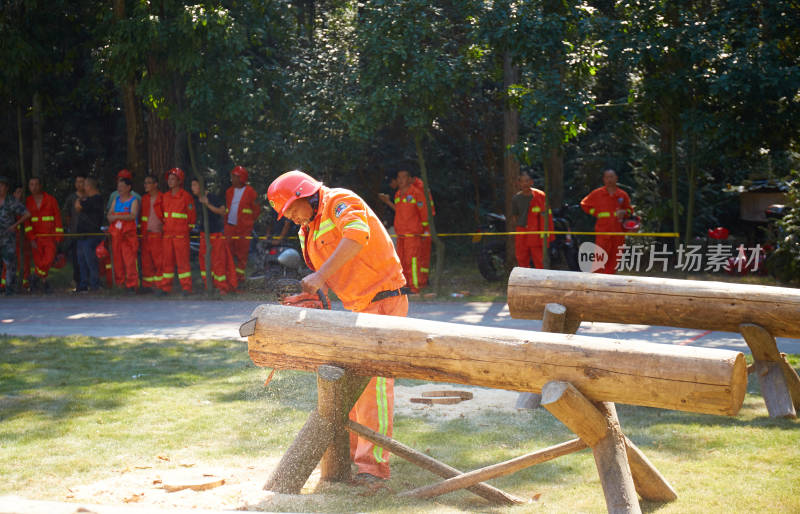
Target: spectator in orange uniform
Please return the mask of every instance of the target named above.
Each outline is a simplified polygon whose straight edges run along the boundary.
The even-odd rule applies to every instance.
[[[225,204],[219,196],[201,189],[198,179],[193,179],[191,183],[191,190],[197,202],[206,205],[208,212],[209,237],[211,248],[211,272],[214,285],[223,296],[234,291],[238,283],[238,278],[235,269],[232,255],[224,237],[223,232],[225,209]],[[197,226],[199,230],[200,243],[199,250],[199,265],[204,284],[206,283],[206,257],[207,251],[202,212],[197,207]]]
[[[117,284],[126,288],[129,294],[135,294],[138,287],[139,278],[137,266],[137,257],[139,245],[137,231],[137,221],[140,209],[139,200],[132,195],[132,181],[127,178],[119,178],[117,185],[118,194],[108,212],[109,230],[111,237],[114,266],[115,280]]]
[[[230,173],[232,185],[226,190],[226,221],[224,233],[234,260],[238,284],[243,285],[244,283],[253,226],[261,211],[257,193],[251,186],[247,185],[248,173],[243,166],[235,166]]]
[[[416,293],[427,284],[427,272],[423,273],[423,268],[428,268],[423,266],[424,249],[425,245],[423,239],[431,239],[423,234],[429,233],[427,212],[424,193],[419,187],[414,187],[414,180],[408,171],[402,170],[397,172],[397,190],[394,197],[394,226],[397,237],[397,252],[402,264],[403,272],[412,292]]]
[[[352,191],[327,187],[303,172],[290,171],[277,178],[268,189],[269,201],[280,217],[286,216],[300,226],[299,237],[306,262],[313,272],[302,279],[303,290],[308,293],[331,288],[342,301],[345,308],[352,311],[388,315],[407,316],[408,306],[402,266],[389,236],[381,221],[364,201]],[[351,419],[391,438],[393,423],[393,378],[373,377],[350,413]],[[388,479],[390,475],[387,451],[351,433],[351,455],[357,467],[361,479],[370,480],[374,477]]]
[[[165,291],[163,272],[163,242],[162,238],[163,224],[162,220],[163,214],[163,208],[162,204],[163,196],[159,189],[158,178],[154,175],[147,175],[144,180],[145,193],[142,197],[141,214],[141,258],[142,286],[144,290],[151,289],[158,296],[163,295]]]
[[[174,168],[168,171],[168,183],[169,191],[162,196],[163,247],[163,275],[164,279],[163,290],[167,293],[171,292],[176,268],[179,281],[184,295],[192,294],[192,284],[190,258],[190,231],[196,223],[196,213],[192,196],[182,187],[185,175],[182,169]]]
[[[57,202],[54,197],[43,191],[40,178],[34,177],[29,180],[28,186],[31,194],[26,200],[26,207],[31,216],[25,227],[26,238],[30,241],[35,269],[35,273],[32,280],[32,291],[40,285],[43,292],[48,293],[52,291],[47,280],[49,272],[55,257],[58,243],[63,239],[63,229],[60,210]]]
[[[532,187],[534,183],[533,179],[528,172],[522,171],[518,179],[519,191],[513,196],[511,210],[512,222],[515,226],[515,232],[538,231],[545,231],[546,194],[542,191]],[[531,260],[534,268],[543,269],[543,251],[545,234],[516,234],[515,239],[515,251],[518,267],[531,267]],[[552,214],[548,211],[547,229],[552,230],[553,226]],[[555,236],[550,234],[548,238],[549,242],[554,240]]]
[[[429,221],[422,221],[423,231],[420,265],[420,287],[427,286],[429,281],[431,253],[432,247],[432,240],[430,234],[430,226]],[[418,189],[422,198],[425,198],[424,185],[420,177],[414,177],[412,181],[412,187]],[[431,199],[431,215],[436,216],[435,207]]]
[[[611,169],[606,169],[602,176],[604,185],[594,190],[581,201],[581,208],[587,213],[597,218],[595,232],[623,232],[622,222],[625,216],[632,214],[632,208],[628,194],[617,186],[617,173]],[[604,266],[595,271],[599,273],[615,274],[619,248],[624,244],[624,235],[603,235],[597,234],[595,238],[595,244],[603,249],[607,254],[608,258]]]

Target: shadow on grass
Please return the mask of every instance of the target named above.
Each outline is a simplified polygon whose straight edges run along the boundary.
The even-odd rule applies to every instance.
[[[223,380],[239,375],[248,368],[255,370],[240,342],[231,341],[201,341],[193,342],[121,340],[111,340],[83,337],[56,337],[44,338],[0,336],[0,422],[24,412],[38,413],[51,418],[71,417],[94,411],[115,409],[124,404],[128,396],[141,389],[184,388],[201,381]],[[309,379],[296,377],[291,371],[275,383],[283,384],[280,390],[267,388],[259,396],[245,391],[229,394],[219,394],[214,398],[218,403],[265,398],[294,407],[302,403],[301,396],[309,396]]]

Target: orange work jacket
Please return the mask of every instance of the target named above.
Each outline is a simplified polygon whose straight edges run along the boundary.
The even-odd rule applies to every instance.
[[[632,215],[632,209],[629,197],[627,193],[618,187],[612,196],[604,185],[594,190],[583,199],[580,204],[582,209],[587,213],[597,218],[595,226],[595,231],[600,232],[623,232],[622,222],[616,218],[615,212],[620,209],[624,209],[628,215]]]
[[[419,187],[415,187],[412,183],[403,194],[399,190],[395,193],[394,202],[395,209],[394,228],[399,238],[406,234],[420,234],[428,232],[428,216],[424,201],[424,193]]]
[[[240,201],[238,205],[237,220],[236,226],[241,228],[241,230],[249,234],[252,230],[254,224],[260,213],[261,207],[258,201],[258,195],[253,187],[246,185]],[[232,185],[226,192],[226,201],[225,220],[227,224],[227,215],[229,214],[235,189]]]
[[[25,235],[28,240],[31,240],[38,236],[51,237],[57,243],[63,239],[63,228],[61,214],[56,199],[50,194],[43,192],[42,197],[41,206],[37,207],[36,203],[32,195],[27,197],[26,202],[26,207],[32,216],[25,224]]]
[[[190,229],[194,227],[196,222],[196,213],[192,196],[185,189],[179,189],[177,196],[170,191],[162,194],[162,210],[163,232],[165,234],[177,235],[180,234],[188,236]]]
[[[328,287],[341,299],[345,308],[357,312],[365,309],[377,293],[387,290],[396,290],[407,284],[402,273],[402,267],[390,237],[379,218],[361,198],[349,190],[321,186],[319,204],[316,217],[306,226],[300,228],[299,237],[306,263],[313,270],[318,270],[331,255],[344,237],[364,244],[359,253],[340,268],[327,282]]]
[[[529,205],[529,210],[527,217],[526,230],[539,231],[545,230],[544,221],[544,213],[546,209],[546,194],[542,191],[535,188],[530,188],[532,195]],[[552,212],[548,211],[548,219],[547,230],[554,230],[553,224]],[[536,240],[539,244],[543,245],[545,234],[539,234]],[[550,234],[547,241],[553,241],[555,238],[555,234]]]

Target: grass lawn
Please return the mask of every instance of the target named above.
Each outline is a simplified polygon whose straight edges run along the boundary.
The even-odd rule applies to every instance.
[[[0,344],[0,495],[14,494],[32,499],[68,500],[74,488],[140,469],[158,471],[181,467],[182,463],[247,470],[252,468],[261,484],[269,477],[259,466],[274,464],[293,439],[315,403],[315,378],[309,373],[279,371],[267,388],[263,385],[267,372],[250,364],[244,343],[232,341],[180,342],[82,338],[2,337]],[[617,405],[622,427],[678,492],[678,500],[668,504],[641,503],[645,512],[800,512],[800,421],[768,418],[756,379],[752,377],[743,410],[734,418]],[[496,508],[466,491],[424,501],[401,500],[391,493],[434,482],[435,477],[398,458],[393,458],[393,477],[386,488],[375,491],[344,484],[322,484],[299,495],[277,495],[259,506],[262,510],[345,512],[368,511],[397,512],[605,512],[605,504],[591,453],[583,451],[490,482],[516,495],[536,500],[521,506]],[[506,460],[574,437],[544,409],[532,411],[513,411],[436,423],[424,417],[395,416],[395,438],[459,469],[467,470]],[[203,507],[206,492],[193,493],[197,507]],[[791,356],[792,364],[798,368],[798,356]],[[231,503],[224,508],[233,509],[241,504]],[[398,385],[418,382],[398,380]]]

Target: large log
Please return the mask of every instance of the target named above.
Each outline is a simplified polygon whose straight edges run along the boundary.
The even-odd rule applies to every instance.
[[[456,324],[369,314],[307,309],[273,305],[261,305],[252,313],[257,322],[248,340],[249,356],[259,366],[313,371],[323,363],[348,368],[358,375],[414,378],[422,380],[466,384],[509,390],[539,392],[544,384],[554,379],[572,383],[593,401],[604,401],[722,415],[735,415],[741,407],[746,387],[746,364],[742,353],[724,350],[619,341],[610,339]]]
[[[737,332],[741,323],[755,323],[767,329],[773,336],[800,338],[800,290],[796,289],[732,283],[584,273],[523,268],[515,268],[509,277],[508,290],[508,304],[512,318],[541,319],[545,305],[554,302],[561,304],[584,321],[655,325]]]

